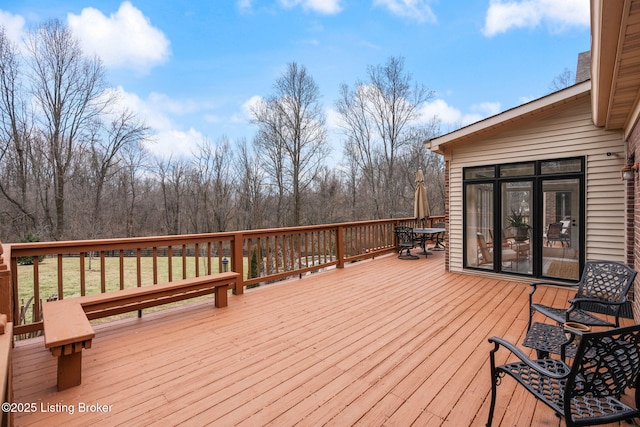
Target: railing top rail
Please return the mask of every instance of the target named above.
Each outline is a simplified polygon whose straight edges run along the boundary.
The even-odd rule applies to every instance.
[[[18,258],[24,252],[31,254],[50,254],[71,253],[81,251],[94,251],[128,249],[154,247],[175,246],[185,244],[190,244],[215,240],[232,240],[235,233],[226,232],[222,233],[215,233],[184,235],[156,236],[129,238],[120,238],[85,240],[58,241],[19,243],[11,244],[13,256]]]
[[[293,227],[273,228],[249,230],[243,230],[242,233],[247,235],[252,234],[279,233],[284,231],[289,232],[293,232],[322,229],[327,229],[341,227],[350,227],[387,223],[397,221],[408,221],[415,220],[415,218],[395,218],[391,219],[369,220],[361,221],[345,222],[315,225],[297,226]]]
[[[171,235],[125,238],[117,238],[86,240],[56,241],[20,243],[11,244],[14,258],[25,255],[41,255],[73,253],[83,251],[102,251],[139,248],[144,247],[158,247],[207,242],[214,240],[232,240],[234,235],[240,233],[248,237],[272,234],[293,233],[336,228],[341,227],[353,227],[385,223],[392,221],[409,221],[415,218],[396,218],[392,219],[372,220],[363,221],[279,228],[275,228],[226,232],[180,235]]]

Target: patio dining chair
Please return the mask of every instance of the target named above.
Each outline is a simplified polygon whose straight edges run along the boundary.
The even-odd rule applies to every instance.
[[[520,348],[500,338],[493,337],[488,340],[495,345],[490,352],[490,361],[492,392],[487,427],[491,426],[494,414],[497,387],[505,375],[509,375],[539,400],[554,410],[557,416],[564,417],[567,426],[581,426],[603,424],[632,419],[640,416],[640,397],[638,393],[640,364],[640,324],[628,327],[611,329],[601,332],[582,333],[574,332],[580,338],[575,358],[569,366],[563,360],[547,358],[532,361]],[[503,346],[514,354],[519,360],[496,367],[496,352]],[[634,394],[633,403],[625,404],[619,399],[626,390]]]
[[[394,230],[397,242],[397,247],[399,248],[399,252],[398,259],[419,259],[418,255],[411,254],[410,250],[416,246],[416,238],[411,227],[403,226],[396,226]]]
[[[570,246],[569,236],[563,230],[563,225],[560,221],[556,223],[552,223],[548,225],[546,235],[546,242],[547,246],[552,246],[554,242],[559,241],[564,248],[565,243]]]
[[[484,236],[482,233],[477,233],[477,241],[479,256],[478,262],[478,266],[486,264],[493,264],[494,258],[493,248],[488,245]],[[503,247],[501,251],[501,259],[502,263],[509,262],[517,262],[519,257],[517,252],[507,247]]]
[[[580,281],[572,285],[564,285],[555,283],[537,282],[531,283],[532,289],[529,296],[529,318],[528,331],[531,327],[534,313],[538,312],[560,324],[570,321],[581,323],[589,326],[618,327],[622,309],[627,302],[627,295],[633,283],[637,273],[625,264],[611,261],[589,261],[585,263]],[[570,306],[566,308],[558,308],[532,302],[539,285],[568,286],[577,287],[577,292],[573,298],[569,300]],[[591,313],[605,314],[615,318],[614,322]]]

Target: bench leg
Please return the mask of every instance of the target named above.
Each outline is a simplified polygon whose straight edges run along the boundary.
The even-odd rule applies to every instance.
[[[219,308],[228,306],[227,305],[227,303],[228,285],[224,286],[220,286],[215,288],[215,307]]]
[[[59,392],[61,391],[81,384],[82,358],[82,351],[78,351],[67,355],[63,354],[58,357],[57,387]]]

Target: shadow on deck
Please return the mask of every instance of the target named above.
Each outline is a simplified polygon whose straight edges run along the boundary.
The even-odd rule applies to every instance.
[[[35,404],[36,412],[16,414],[15,425],[156,425],[273,425],[452,426],[485,425],[490,391],[487,338],[496,335],[521,344],[526,327],[529,286],[525,283],[444,272],[444,254],[438,251],[427,259],[401,260],[392,255],[247,291],[244,295],[230,296],[228,308],[215,309],[212,302],[199,302],[96,326],[92,348],[83,352],[83,385],[60,392],[56,391],[56,360],[45,348],[41,338],[16,343],[14,354],[15,402]],[[499,389],[494,425],[564,425],[552,412],[515,387],[513,381],[505,380]],[[549,289],[544,299],[566,302],[569,295],[566,290]]]

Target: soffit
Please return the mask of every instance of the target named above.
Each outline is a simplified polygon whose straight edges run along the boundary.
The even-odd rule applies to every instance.
[[[596,117],[596,124],[603,125],[607,129],[625,129],[634,124],[635,110],[639,100],[638,98],[640,86],[640,0],[625,0],[623,7],[619,27],[607,28],[607,22],[602,22],[603,26],[600,33],[600,41],[596,40],[592,43],[601,43],[600,50],[597,54],[602,59],[599,65],[600,71],[600,77],[596,84],[602,89],[601,94],[605,91],[607,86],[607,74],[611,75],[610,91],[607,99],[603,94],[597,102],[602,108],[606,102],[606,112],[604,116]],[[611,42],[616,37],[615,55],[611,55],[613,46]],[[604,6],[608,6],[608,0],[604,0]],[[606,13],[604,7],[602,12]]]

